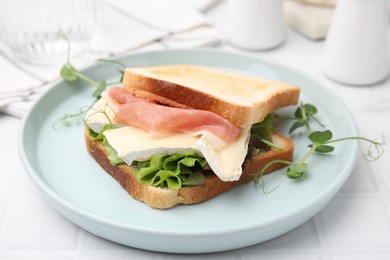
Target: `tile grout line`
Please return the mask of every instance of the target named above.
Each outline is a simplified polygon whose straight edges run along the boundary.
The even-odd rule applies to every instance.
[[[73,255],[72,253],[74,260],[78,259],[82,257],[81,250],[82,236],[82,232],[83,232],[82,228],[81,228],[77,226],[78,230],[77,237],[76,248],[74,250]]]
[[[336,247],[335,248],[331,247],[329,243],[329,239],[326,233],[326,229],[324,226],[324,220],[321,211],[314,217],[314,224],[317,231],[318,237],[320,243],[321,249],[321,256],[325,259],[332,259],[332,253],[337,252],[335,251],[345,250],[353,252],[357,250],[357,248],[351,248],[343,249]],[[385,204],[384,198],[386,196],[378,193],[371,193],[351,192],[348,193],[338,193],[336,197],[347,199],[356,198],[356,196],[362,196],[372,198],[378,198],[384,204]],[[387,207],[384,205],[387,209],[386,211],[390,219],[390,207]]]
[[[377,172],[378,172],[378,166],[375,165],[375,162],[373,162],[368,165],[370,170],[374,178],[374,180],[378,188],[378,192],[382,203],[388,218],[390,219],[390,192],[387,188],[384,181],[383,181],[381,176],[377,174],[373,174],[372,173]],[[385,148],[384,152],[390,152],[390,150]],[[384,159],[386,158],[379,158],[379,160]]]
[[[330,249],[328,241],[328,238],[325,231],[326,231],[325,227],[323,225],[323,221],[321,211],[318,214],[313,217],[314,223],[315,228],[317,236],[320,246],[320,251],[319,253],[323,259],[330,259]]]
[[[375,162],[371,162],[368,166],[371,172],[369,173],[372,175],[376,185],[377,185],[378,189],[378,193],[382,194],[385,193],[389,193],[390,195],[390,191],[387,191],[385,185],[384,187],[384,183],[381,179],[381,177],[376,174],[372,174],[376,171],[376,166],[371,164],[375,164]]]
[[[381,194],[382,203],[383,203],[385,211],[387,215],[387,218],[390,219],[390,193],[388,194],[384,193],[386,194]]]
[[[320,253],[323,259],[331,259],[332,253],[335,251],[339,251],[342,249],[335,247],[337,248],[332,248],[329,243],[329,239],[326,233],[326,229],[324,226],[324,220],[321,211],[314,217],[314,223],[321,249]],[[383,203],[389,218],[390,218],[390,202],[388,205],[385,200],[387,195],[383,194],[380,194],[380,192],[376,192],[366,193],[362,194],[361,192],[349,192],[347,193],[339,193],[336,195],[340,198],[345,198],[349,199],[354,198],[357,196],[367,196],[371,198],[378,198]],[[356,248],[349,248],[346,250],[352,251],[356,250]]]

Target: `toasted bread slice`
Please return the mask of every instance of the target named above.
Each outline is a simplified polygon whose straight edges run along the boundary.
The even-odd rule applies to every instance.
[[[235,187],[246,183],[254,179],[254,173],[258,172],[269,162],[276,159],[291,161],[293,156],[293,142],[288,138],[278,133],[274,133],[272,137],[274,143],[284,148],[282,151],[272,150],[260,153],[250,160],[245,161],[243,168],[243,173],[238,181],[228,182],[223,182],[214,174],[205,175],[205,184],[201,186],[184,187],[178,190],[150,186],[140,183],[132,172],[134,168],[125,164],[115,166],[111,165],[107,156],[106,151],[100,141],[95,141],[90,138],[87,127],[85,130],[85,138],[88,151],[101,167],[115,179],[119,182],[122,187],[134,198],[145,203],[154,208],[164,209],[173,207],[179,204],[196,204],[210,199],[221,193],[229,190]],[[278,163],[272,165],[267,169],[266,173],[271,172],[283,167],[283,164]]]
[[[262,121],[270,113],[277,109],[290,105],[296,104],[299,98],[300,89],[295,86],[277,81],[246,76],[200,67],[184,65],[167,65],[161,66],[134,68],[126,68],[122,84],[124,89],[140,97],[152,99],[167,105],[178,107],[187,107],[211,111],[222,116],[231,122],[238,126],[243,127]]]

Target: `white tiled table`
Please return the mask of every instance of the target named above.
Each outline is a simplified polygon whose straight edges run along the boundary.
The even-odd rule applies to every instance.
[[[256,259],[262,257],[269,259],[390,259],[390,146],[385,147],[385,154],[378,162],[370,163],[360,157],[351,176],[334,199],[317,215],[304,224],[290,232],[279,237],[261,244],[238,250],[214,254],[192,256],[174,255],[144,251],[119,245],[92,235],[69,222],[50,207],[26,175],[19,161],[16,143],[16,135],[21,120],[10,116],[0,115],[0,259],[58,259],[164,259],[199,258]],[[340,85],[330,81],[321,74],[320,60],[324,42],[313,42],[290,30],[285,44],[279,48],[268,52],[253,52],[245,53],[264,59],[268,59],[308,74],[333,90],[339,95],[352,112],[359,127],[361,136],[373,137],[390,136],[390,80],[371,87],[353,87]],[[2,70],[6,62],[0,58],[1,84],[6,85],[18,84],[32,79],[27,75],[23,78],[14,78],[11,71]],[[223,3],[210,12],[209,15],[223,34],[225,6]],[[235,52],[239,51],[224,43],[217,48]],[[362,143],[361,154],[367,148]]]

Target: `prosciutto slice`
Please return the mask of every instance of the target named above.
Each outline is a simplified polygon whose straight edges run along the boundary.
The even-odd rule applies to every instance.
[[[136,97],[119,88],[115,88],[110,90],[109,94],[111,98],[115,99],[120,105],[116,115],[115,122],[121,124],[128,125],[140,128],[154,135],[165,135],[171,133],[188,133],[194,135],[208,134],[209,133],[217,137],[225,143],[230,143],[235,140],[241,131],[241,128],[236,126],[224,118],[214,113],[203,110],[178,108],[166,106],[149,102],[144,99]],[[125,96],[130,95],[134,97]]]
[[[136,96],[128,92],[123,90],[122,88],[114,86],[115,87],[110,88],[109,92],[109,96],[120,104],[132,103],[136,102],[140,102],[155,103],[151,100],[137,97]]]

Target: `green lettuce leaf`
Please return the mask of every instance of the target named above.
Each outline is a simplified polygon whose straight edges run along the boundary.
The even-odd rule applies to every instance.
[[[118,156],[116,150],[110,145],[105,137],[104,137],[102,142],[103,146],[105,149],[107,153],[107,156],[111,164],[111,165],[115,165],[124,164],[125,162],[119,157]]]
[[[274,114],[270,113],[272,114],[267,115],[263,121],[252,125],[250,132],[252,137],[257,137],[258,139],[262,139],[273,142],[271,136],[274,131],[274,128],[272,124],[272,121],[274,117]]]
[[[192,174],[187,176],[187,179],[183,180],[182,182],[182,186],[199,186],[204,185],[205,179],[205,177],[201,171],[198,171]]]
[[[205,159],[199,156],[194,152],[180,152],[172,155],[164,154],[153,155],[150,160],[146,162],[139,162],[137,166],[137,170],[135,173],[138,180],[142,183],[158,187],[167,187],[171,189],[179,189],[183,186],[196,185],[202,185],[204,182],[204,176],[200,171],[207,163]]]
[[[205,159],[197,155],[196,152],[180,152],[172,155],[164,154],[159,154],[152,156],[150,160],[135,163],[136,168],[135,175],[140,182],[145,184],[160,187],[167,187],[171,189],[179,189],[183,186],[187,186],[204,185],[204,176],[201,170],[207,163]],[[99,133],[96,133],[89,128],[89,134],[92,140],[101,141],[104,148],[105,148],[109,160],[112,165],[117,165],[126,163],[117,155],[116,150],[109,144],[103,133],[107,130],[117,128],[112,124],[106,124]]]
[[[250,159],[261,152],[270,150],[271,149],[282,150],[284,148],[274,143],[273,144],[272,135],[275,130],[273,126],[272,122],[275,116],[273,113],[267,115],[263,121],[252,125],[250,132],[250,141],[249,139],[247,158]]]
[[[113,124],[105,124],[102,129],[99,133],[95,133],[91,128],[88,128],[89,132],[90,138],[95,141],[103,141],[104,138],[104,134],[103,136],[104,131],[111,129],[115,129],[117,127]]]
[[[117,156],[117,152],[115,150],[108,142],[103,134],[106,130],[113,129],[117,127],[113,124],[106,124],[99,133],[95,133],[91,128],[88,128],[89,132],[90,138],[95,141],[102,141],[102,144],[106,151],[108,156],[108,158],[111,164],[114,165],[124,164],[125,163],[122,159]]]

